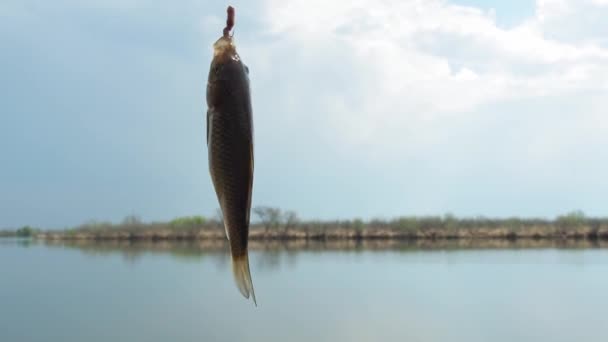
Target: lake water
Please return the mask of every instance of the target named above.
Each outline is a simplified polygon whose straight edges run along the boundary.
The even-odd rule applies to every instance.
[[[185,244],[152,246],[96,245],[76,246],[50,245],[0,238],[0,342],[37,341],[197,341],[536,341],[608,341],[608,249],[444,249],[422,250],[413,248],[381,250],[253,250],[250,255],[253,279],[259,307],[243,298],[233,284],[229,258],[222,248],[209,249]]]

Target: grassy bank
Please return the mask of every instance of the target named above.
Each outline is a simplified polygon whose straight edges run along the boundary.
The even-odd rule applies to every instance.
[[[9,237],[15,237],[16,235],[15,231],[7,230],[0,230],[0,238]]]
[[[249,249],[253,251],[273,252],[288,251],[317,251],[321,252],[330,251],[388,251],[449,250],[465,250],[469,249],[480,250],[507,249],[543,249],[547,248],[572,249],[608,248],[608,240],[597,240],[593,241],[582,239],[578,240],[572,239],[565,240],[535,239],[510,240],[502,239],[481,239],[477,240],[465,239],[439,240],[392,240],[388,239],[362,240],[337,239],[333,240],[303,240],[254,240],[250,242]],[[89,252],[93,254],[102,254],[119,252],[128,254],[167,253],[178,255],[199,255],[217,253],[224,254],[228,247],[227,240],[183,240],[175,241],[165,240],[159,241],[143,240],[139,241],[123,240],[105,240],[101,241],[91,240],[29,240],[34,244],[41,243],[48,247],[71,248]]]
[[[588,218],[582,212],[575,212],[552,219],[524,219],[518,218],[496,219],[480,217],[474,218],[457,218],[451,215],[422,217],[402,217],[390,220],[301,221],[293,212],[282,213],[279,209],[266,208],[266,211],[256,210],[260,220],[251,226],[249,236],[251,241],[280,240],[466,240],[474,239],[503,240],[537,239],[560,240],[608,240],[608,218]],[[167,222],[145,223],[135,217],[129,217],[119,224],[92,222],[64,231],[31,232],[35,238],[46,240],[132,240],[136,241],[179,240],[225,240],[225,235],[222,223],[214,219],[206,219],[199,216],[180,218]]]
[[[40,231],[28,226],[23,227],[16,230],[0,230],[0,238],[13,237],[21,237],[25,238],[34,236],[35,235],[40,232]]]

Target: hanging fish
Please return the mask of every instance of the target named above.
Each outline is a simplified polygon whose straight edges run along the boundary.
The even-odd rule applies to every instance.
[[[229,242],[232,259],[232,268],[236,283],[241,293],[247,298],[251,297],[257,306],[248,260],[248,239],[254,167],[254,151],[252,110],[249,81],[249,70],[237,53],[233,37],[230,33],[234,25],[235,10],[229,6],[227,24],[222,36],[213,45],[214,53],[209,72],[206,96],[208,108],[207,115],[207,139],[209,167],[212,180],[222,213],[225,231]]]

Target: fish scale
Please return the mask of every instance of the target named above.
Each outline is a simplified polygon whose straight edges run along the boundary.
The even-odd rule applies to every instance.
[[[240,156],[235,152],[239,150],[238,142],[246,144],[242,136],[237,135],[238,132],[230,121],[236,119],[228,114],[222,116],[214,116],[212,120],[211,145],[212,150],[210,163],[214,180],[217,185],[218,198],[223,211],[232,250],[234,254],[243,254],[247,248],[247,231],[237,233],[232,231],[232,227],[241,227],[248,230],[248,223],[246,219],[248,195],[248,182],[247,165],[242,162],[249,158]]]

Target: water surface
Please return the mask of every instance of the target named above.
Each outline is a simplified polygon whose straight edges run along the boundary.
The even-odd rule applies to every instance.
[[[253,279],[259,307],[241,297],[232,280],[229,257],[224,248],[209,248],[187,244],[133,245],[127,244],[49,245],[12,239],[0,239],[0,341],[259,341],[520,341],[607,341],[608,335],[603,328],[607,326],[608,250],[599,248],[585,249],[538,248],[534,249],[423,249],[413,248],[326,250],[320,248],[304,250],[273,249],[252,251],[250,255]]]

